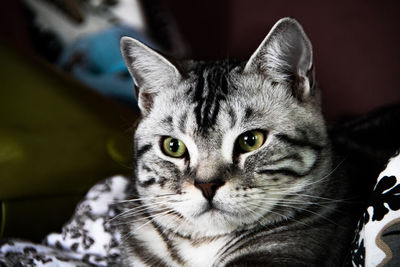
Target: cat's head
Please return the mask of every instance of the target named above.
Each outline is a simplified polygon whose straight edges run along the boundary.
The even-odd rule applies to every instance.
[[[302,195],[317,194],[315,187],[330,169],[330,158],[325,126],[320,112],[319,99],[314,80],[312,49],[311,44],[300,25],[293,19],[286,18],[279,20],[248,61],[242,63],[223,61],[209,63],[188,61],[175,65],[164,57],[134,39],[122,37],[121,45],[123,56],[136,85],[138,102],[143,117],[135,133],[136,187],[143,206],[156,223],[184,234],[195,234],[206,236],[222,234],[260,224],[267,224],[287,219],[294,215],[293,203],[304,204],[307,200],[300,200]]]

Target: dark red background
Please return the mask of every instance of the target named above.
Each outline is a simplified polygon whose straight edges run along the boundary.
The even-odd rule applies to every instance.
[[[208,59],[228,57],[246,59],[254,51],[276,21],[282,17],[289,16],[297,19],[303,26],[313,45],[317,78],[323,91],[323,106],[325,115],[332,122],[343,116],[360,115],[378,107],[400,101],[400,87],[399,83],[400,73],[400,1],[357,0],[353,1],[324,1],[318,0],[298,1],[278,0],[274,1],[262,0],[239,0],[199,1],[170,0],[161,1],[176,19],[183,36],[189,44],[193,58]]]

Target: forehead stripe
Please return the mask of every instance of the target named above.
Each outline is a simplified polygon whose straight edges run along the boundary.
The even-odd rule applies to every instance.
[[[196,117],[197,124],[201,130],[206,130],[212,129],[215,124],[220,108],[220,101],[225,100],[225,96],[228,92],[228,71],[230,70],[223,66],[218,66],[210,67],[206,65],[202,65],[198,71],[198,80],[195,89],[193,102],[197,104],[194,110]]]

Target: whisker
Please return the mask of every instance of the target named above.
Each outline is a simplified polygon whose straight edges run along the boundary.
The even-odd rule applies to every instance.
[[[149,211],[151,211],[150,207],[136,207],[140,209],[131,209],[127,210],[122,213],[119,214],[113,217],[110,221],[113,221],[117,219],[123,218],[123,219],[136,216],[139,215],[144,214]],[[160,203],[157,207],[161,207],[163,206]],[[156,208],[156,207],[155,205],[154,208]]]
[[[326,220],[327,221],[336,225],[337,225],[336,222],[335,222],[328,218],[320,214],[305,208],[294,205],[295,204],[308,204],[306,203],[298,203],[282,202],[283,200],[264,198],[262,199],[262,203],[267,204],[272,205],[276,207],[285,207],[290,208],[294,210],[301,210],[315,215]],[[261,203],[255,203],[259,206],[257,207],[263,207],[259,205],[261,204]],[[320,206],[323,207],[328,207],[326,206]],[[271,201],[271,200],[275,200],[276,201]],[[310,205],[314,205],[316,204],[312,204]]]
[[[328,202],[326,203],[335,202],[344,202],[350,200],[351,200],[351,198],[341,199],[335,199],[319,196],[315,195],[311,195],[302,193],[290,192],[280,192],[279,195],[293,196],[297,196],[301,197],[318,199],[319,200],[324,200]],[[278,193],[268,190],[268,193],[278,195]],[[265,187],[265,189],[268,189],[268,187]],[[262,187],[259,188],[262,189]]]
[[[149,212],[146,216],[142,216],[136,219],[130,221],[129,223],[142,222],[140,221],[148,220],[152,220],[154,217],[159,215],[168,211],[168,212],[172,210],[170,209],[165,209],[163,210],[157,211],[157,212],[153,214],[149,214]],[[123,223],[119,224],[113,224],[116,225],[122,225]]]
[[[181,219],[181,221],[179,221],[179,226],[174,230],[172,230],[172,232],[177,233],[179,233],[179,230],[185,225],[183,224],[187,224],[187,221],[182,214],[179,214],[179,218],[177,218],[173,217],[175,221],[176,220]],[[165,231],[164,229],[163,233]]]
[[[334,173],[343,163],[346,159],[347,158],[343,158],[337,165],[337,166],[332,169],[329,173],[322,177],[314,181],[307,182],[303,184],[304,187],[308,187],[312,185],[314,185],[320,183],[324,181]],[[272,188],[271,184],[270,186],[260,187],[254,187],[256,188],[267,189],[272,192],[274,191],[276,192],[280,192],[283,190],[276,188]]]
[[[343,163],[346,159],[345,157],[344,159],[339,162],[336,167],[335,167],[327,174],[321,178],[315,181],[309,183],[305,183],[304,185],[305,187],[309,187],[310,185],[314,185],[318,183],[322,182],[334,173]]]
[[[277,202],[276,206],[279,206],[291,208],[296,210],[300,210],[316,215],[316,216],[321,218],[337,226],[340,226],[337,223],[326,217],[318,213],[305,208],[291,206],[289,205],[285,205],[278,203]]]
[[[155,208],[158,208],[170,203],[172,201],[164,200],[162,201],[155,202],[149,203],[141,203],[141,205],[135,207],[127,210],[119,214],[118,214],[109,220],[110,222],[119,218],[123,218],[132,217],[145,212],[147,211],[151,211]],[[172,202],[176,203],[177,202],[182,202],[179,200],[174,200]]]
[[[255,219],[262,227],[263,225],[263,223],[258,219],[257,220],[257,216],[259,218],[261,218],[264,216],[261,214],[257,214],[256,211],[246,206],[241,206],[250,212],[251,213],[255,215]]]
[[[148,222],[147,222],[135,229],[134,233],[136,233],[136,232],[144,227],[150,223],[153,222],[154,219],[161,217],[170,213],[171,213],[175,212],[171,209],[167,209],[169,210],[153,215],[150,215],[151,217]]]
[[[250,205],[253,205],[266,212],[267,213],[272,213],[279,216],[283,218],[289,216],[286,216],[278,212],[274,211],[270,209],[266,209],[265,207],[261,205],[262,203],[261,204],[258,200],[257,202],[259,203],[249,202]],[[309,226],[309,225],[305,223],[292,218],[289,218],[292,220],[301,224],[306,225],[304,226]],[[274,203],[269,203],[272,204],[276,204]],[[264,217],[266,215],[265,213]]]
[[[322,208],[327,208],[331,205],[324,205],[320,203],[314,202],[309,202],[305,201],[299,202],[291,201],[279,200],[275,200],[275,203],[279,203],[287,205],[290,205],[294,207],[303,206],[316,206]]]
[[[144,204],[124,211],[124,212],[117,215],[115,217],[122,217],[126,216],[127,217],[131,217],[134,215],[143,213],[148,212],[159,212],[157,211],[161,208],[163,209],[167,208],[168,204],[181,202],[183,201],[176,201],[172,202],[159,202]]]
[[[125,203],[138,202],[146,200],[150,200],[163,198],[167,198],[169,197],[178,195],[179,194],[169,193],[171,194],[166,194],[158,195],[150,197],[144,197],[129,199],[119,201],[111,203],[114,204],[121,204]]]

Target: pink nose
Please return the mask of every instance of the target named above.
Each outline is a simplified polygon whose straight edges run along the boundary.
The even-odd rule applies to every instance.
[[[211,201],[215,194],[218,188],[222,186],[225,182],[219,179],[208,182],[201,182],[195,181],[194,186],[201,190],[204,197],[209,201]]]

